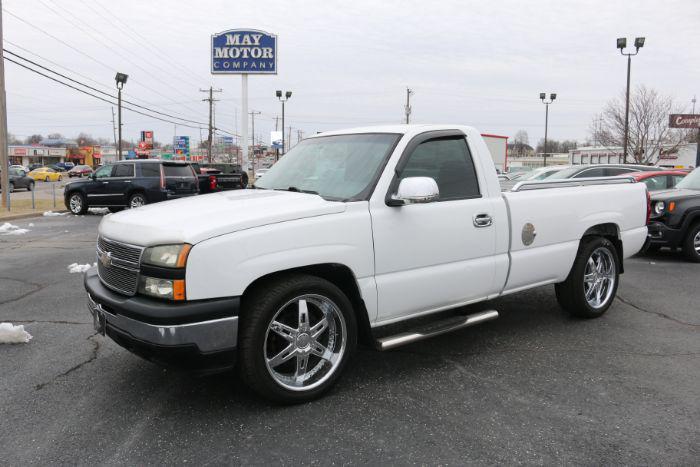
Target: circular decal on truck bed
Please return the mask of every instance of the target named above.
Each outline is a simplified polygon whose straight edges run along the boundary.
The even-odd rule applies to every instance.
[[[537,234],[534,225],[530,223],[527,223],[523,226],[521,238],[523,244],[527,246],[531,245],[534,241]]]

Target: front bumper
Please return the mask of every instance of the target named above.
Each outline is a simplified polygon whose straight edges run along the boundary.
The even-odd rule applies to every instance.
[[[661,222],[655,221],[657,222],[651,221],[648,226],[648,245],[653,245],[658,246],[675,248],[680,246],[683,239],[683,233],[681,229],[674,229]]]
[[[179,303],[171,303],[140,297],[128,297],[109,290],[101,283],[96,270],[91,268],[85,275],[84,284],[88,294],[88,308],[92,316],[96,331],[111,338],[121,346],[146,359],[160,364],[207,372],[226,369],[234,366],[237,343],[240,297]]]

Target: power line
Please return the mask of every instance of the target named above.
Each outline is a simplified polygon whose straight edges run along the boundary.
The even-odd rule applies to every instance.
[[[119,50],[109,44],[99,36],[94,34],[83,26],[81,19],[76,16],[72,13],[59,5],[55,6],[77,20],[77,22],[65,16],[58,10],[48,5],[42,0],[37,0],[53,12],[79,29],[87,34],[91,38],[103,46],[145,73],[150,73],[150,71],[143,67],[136,61],[132,60],[128,55],[123,53]],[[185,95],[177,88],[167,83],[163,83],[168,87],[180,94]],[[165,95],[160,93],[154,89],[151,89],[151,91],[165,97]],[[194,109],[184,106],[191,111],[196,112]]]
[[[32,28],[51,38],[82,55],[104,67],[113,72],[114,68],[106,63],[94,57],[71,45],[54,35],[37,26],[13,13],[3,8],[2,10],[8,14]],[[172,100],[167,95],[163,94],[157,90],[141,83],[136,82],[136,85],[148,90],[169,100]],[[196,113],[197,111],[189,107],[183,106],[187,109]],[[150,72],[137,65],[136,66],[148,73]],[[113,48],[106,44],[107,48],[113,50]]]
[[[4,59],[46,78],[82,93],[107,103],[111,105],[115,105],[115,103],[109,100],[91,93],[72,85],[59,80],[51,76],[41,72],[8,57],[4,57]],[[193,128],[201,128],[200,126],[196,126],[180,123],[151,115],[131,108],[126,106],[121,106],[125,109],[138,114],[161,121],[173,124],[178,124],[182,126]]]
[[[84,0],[79,0],[85,5],[117,30],[121,32],[123,30],[114,25],[114,19],[128,29],[135,35],[141,38],[144,42],[137,42],[132,36],[126,35],[128,37],[135,43],[143,47],[147,47],[155,51],[155,56],[165,64],[169,66],[173,66],[188,74],[198,80],[202,79],[197,75],[192,72],[192,71],[176,62],[174,63],[168,62],[161,57],[161,51],[151,43],[151,40],[142,35],[140,32],[133,28],[127,23],[123,21],[116,15],[110,11],[105,7],[95,0],[91,2],[87,2]],[[94,8],[93,4],[97,5],[110,16],[108,18]]]
[[[115,99],[116,96],[81,82],[63,74],[49,68],[27,58],[13,52],[7,49],[3,48],[5,52],[10,54],[33,65],[50,72],[54,74],[91,90]],[[123,102],[125,102],[136,107],[161,115],[180,120],[201,125],[205,125],[207,123],[191,120],[155,110],[130,101],[123,99]]]

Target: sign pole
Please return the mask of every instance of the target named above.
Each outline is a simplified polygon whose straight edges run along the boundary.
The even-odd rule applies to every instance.
[[[241,74],[242,80],[242,104],[241,108],[242,118],[242,127],[241,125],[242,139],[241,165],[242,172],[248,172],[248,147],[249,143],[248,126],[248,73]]]
[[[0,171],[0,185],[2,188],[2,207],[10,210],[9,170],[8,155],[7,126],[6,105],[5,83],[4,64],[4,60],[2,52],[2,47],[0,47]],[[0,9],[0,44],[2,44],[3,39],[2,36],[2,15]],[[0,0],[0,7],[1,9],[2,3]]]

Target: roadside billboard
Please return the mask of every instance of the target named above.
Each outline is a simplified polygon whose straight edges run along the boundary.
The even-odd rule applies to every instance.
[[[271,144],[270,144],[272,149],[282,149],[283,136],[282,131],[271,131],[271,139],[270,137]]]
[[[700,114],[669,114],[669,127],[674,128],[679,128],[700,129]]]
[[[190,153],[190,136],[175,136],[173,142],[173,155],[180,156],[189,157]]]
[[[250,29],[231,29],[211,36],[211,74],[277,74],[277,35],[263,31]]]

